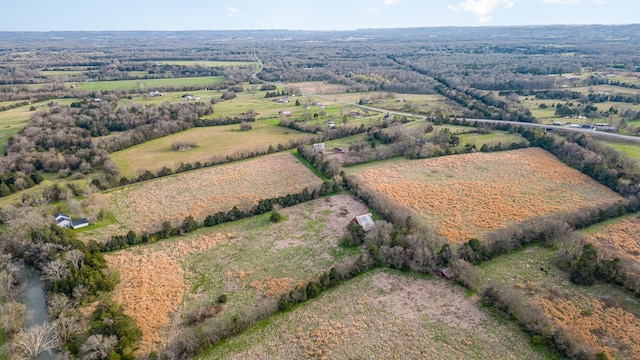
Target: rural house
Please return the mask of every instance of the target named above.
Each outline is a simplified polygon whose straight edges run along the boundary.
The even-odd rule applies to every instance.
[[[54,214],[54,218],[58,227],[65,227],[69,228],[76,229],[88,226],[90,224],[86,218],[81,219],[73,220],[67,215],[57,212]]]
[[[358,224],[363,228],[366,233],[374,228],[375,228],[375,224],[372,218],[372,213],[368,213],[363,215],[357,216],[351,220],[354,222]]]

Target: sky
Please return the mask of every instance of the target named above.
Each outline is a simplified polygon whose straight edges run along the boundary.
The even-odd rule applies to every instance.
[[[292,0],[112,0],[108,1],[84,0],[31,0],[27,1],[6,1],[0,8],[0,31],[95,31],[118,30],[227,30],[279,29],[300,30],[348,30],[368,28],[390,28],[456,26],[489,26],[567,24],[623,24],[640,23],[640,0]]]

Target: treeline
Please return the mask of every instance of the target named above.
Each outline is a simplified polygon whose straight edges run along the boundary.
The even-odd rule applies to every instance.
[[[282,207],[288,207],[312,200],[325,195],[340,191],[340,184],[325,181],[321,186],[316,189],[312,189],[304,188],[300,193],[292,194],[288,194],[284,196],[260,200],[252,209],[242,210],[235,206],[230,211],[221,211],[207,216],[202,224],[198,223],[192,216],[187,216],[180,225],[173,227],[170,222],[166,221],[163,223],[161,229],[153,233],[137,234],[133,231],[129,231],[126,235],[113,235],[109,241],[101,244],[93,242],[88,245],[100,251],[113,251],[123,249],[133,245],[156,242],[156,241],[191,232],[197,230],[203,226],[208,227],[220,224],[266,213],[271,211],[275,205]]]
[[[527,91],[523,90],[519,91],[502,91],[498,94],[501,96],[506,96],[514,93],[523,96],[534,96],[538,99],[574,100],[585,103],[589,102],[596,103],[609,102],[607,101],[635,104],[640,103],[640,94],[636,95],[615,93],[616,94],[600,93],[590,93],[585,95],[584,93],[574,91],[558,89],[553,89],[551,90],[531,90]]]
[[[50,222],[41,217],[36,210],[26,206],[18,208],[2,209],[0,216],[7,232],[2,235],[2,252],[11,254],[13,261],[21,261],[38,269],[47,289],[47,309],[52,322],[44,324],[45,336],[51,337],[63,356],[81,358],[91,357],[97,350],[107,348],[107,354],[113,358],[133,360],[141,333],[133,319],[124,314],[120,306],[110,300],[107,294],[112,291],[118,280],[118,275],[109,270],[102,254],[93,247],[87,245],[78,239],[73,231],[55,225],[45,226]],[[100,302],[88,324],[78,308],[96,300]],[[15,354],[23,353],[31,346],[18,338],[17,341],[10,340],[8,344],[10,350]],[[18,337],[23,337],[33,330],[27,329],[24,333],[20,333]]]

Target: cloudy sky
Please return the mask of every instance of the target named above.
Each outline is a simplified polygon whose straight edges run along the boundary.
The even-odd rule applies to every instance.
[[[153,1],[129,0],[94,1],[90,0],[31,0],[27,1],[8,1],[0,7],[0,31],[112,30],[231,30],[246,29],[343,30],[367,28],[385,28],[451,26],[541,25],[546,24],[627,24],[640,22],[640,0],[339,0],[186,0],[157,0]]]

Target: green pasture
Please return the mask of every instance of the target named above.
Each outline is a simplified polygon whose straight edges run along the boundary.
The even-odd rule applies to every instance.
[[[147,170],[159,170],[164,166],[175,170],[181,162],[188,163],[203,162],[218,158],[223,158],[228,155],[233,155],[240,151],[249,152],[259,149],[265,150],[271,145],[275,147],[279,144],[287,145],[290,140],[308,140],[312,135],[295,130],[258,122],[253,122],[251,131],[240,131],[240,125],[230,125],[195,128],[143,143],[127,149],[113,153],[111,157],[115,162],[123,176],[133,177]],[[196,147],[188,151],[177,151],[172,148],[173,143],[183,141],[196,142]]]
[[[606,140],[600,140],[600,141],[610,146],[616,150],[637,161],[640,162],[640,144],[620,141]]]
[[[176,87],[183,86],[187,87],[196,86],[201,86],[205,87],[212,84],[221,82],[225,80],[225,76],[212,76],[208,77],[198,77],[176,78],[148,79],[124,80],[83,82],[75,83],[77,90],[88,91],[111,90],[131,90],[152,91],[159,87],[169,86]]]

